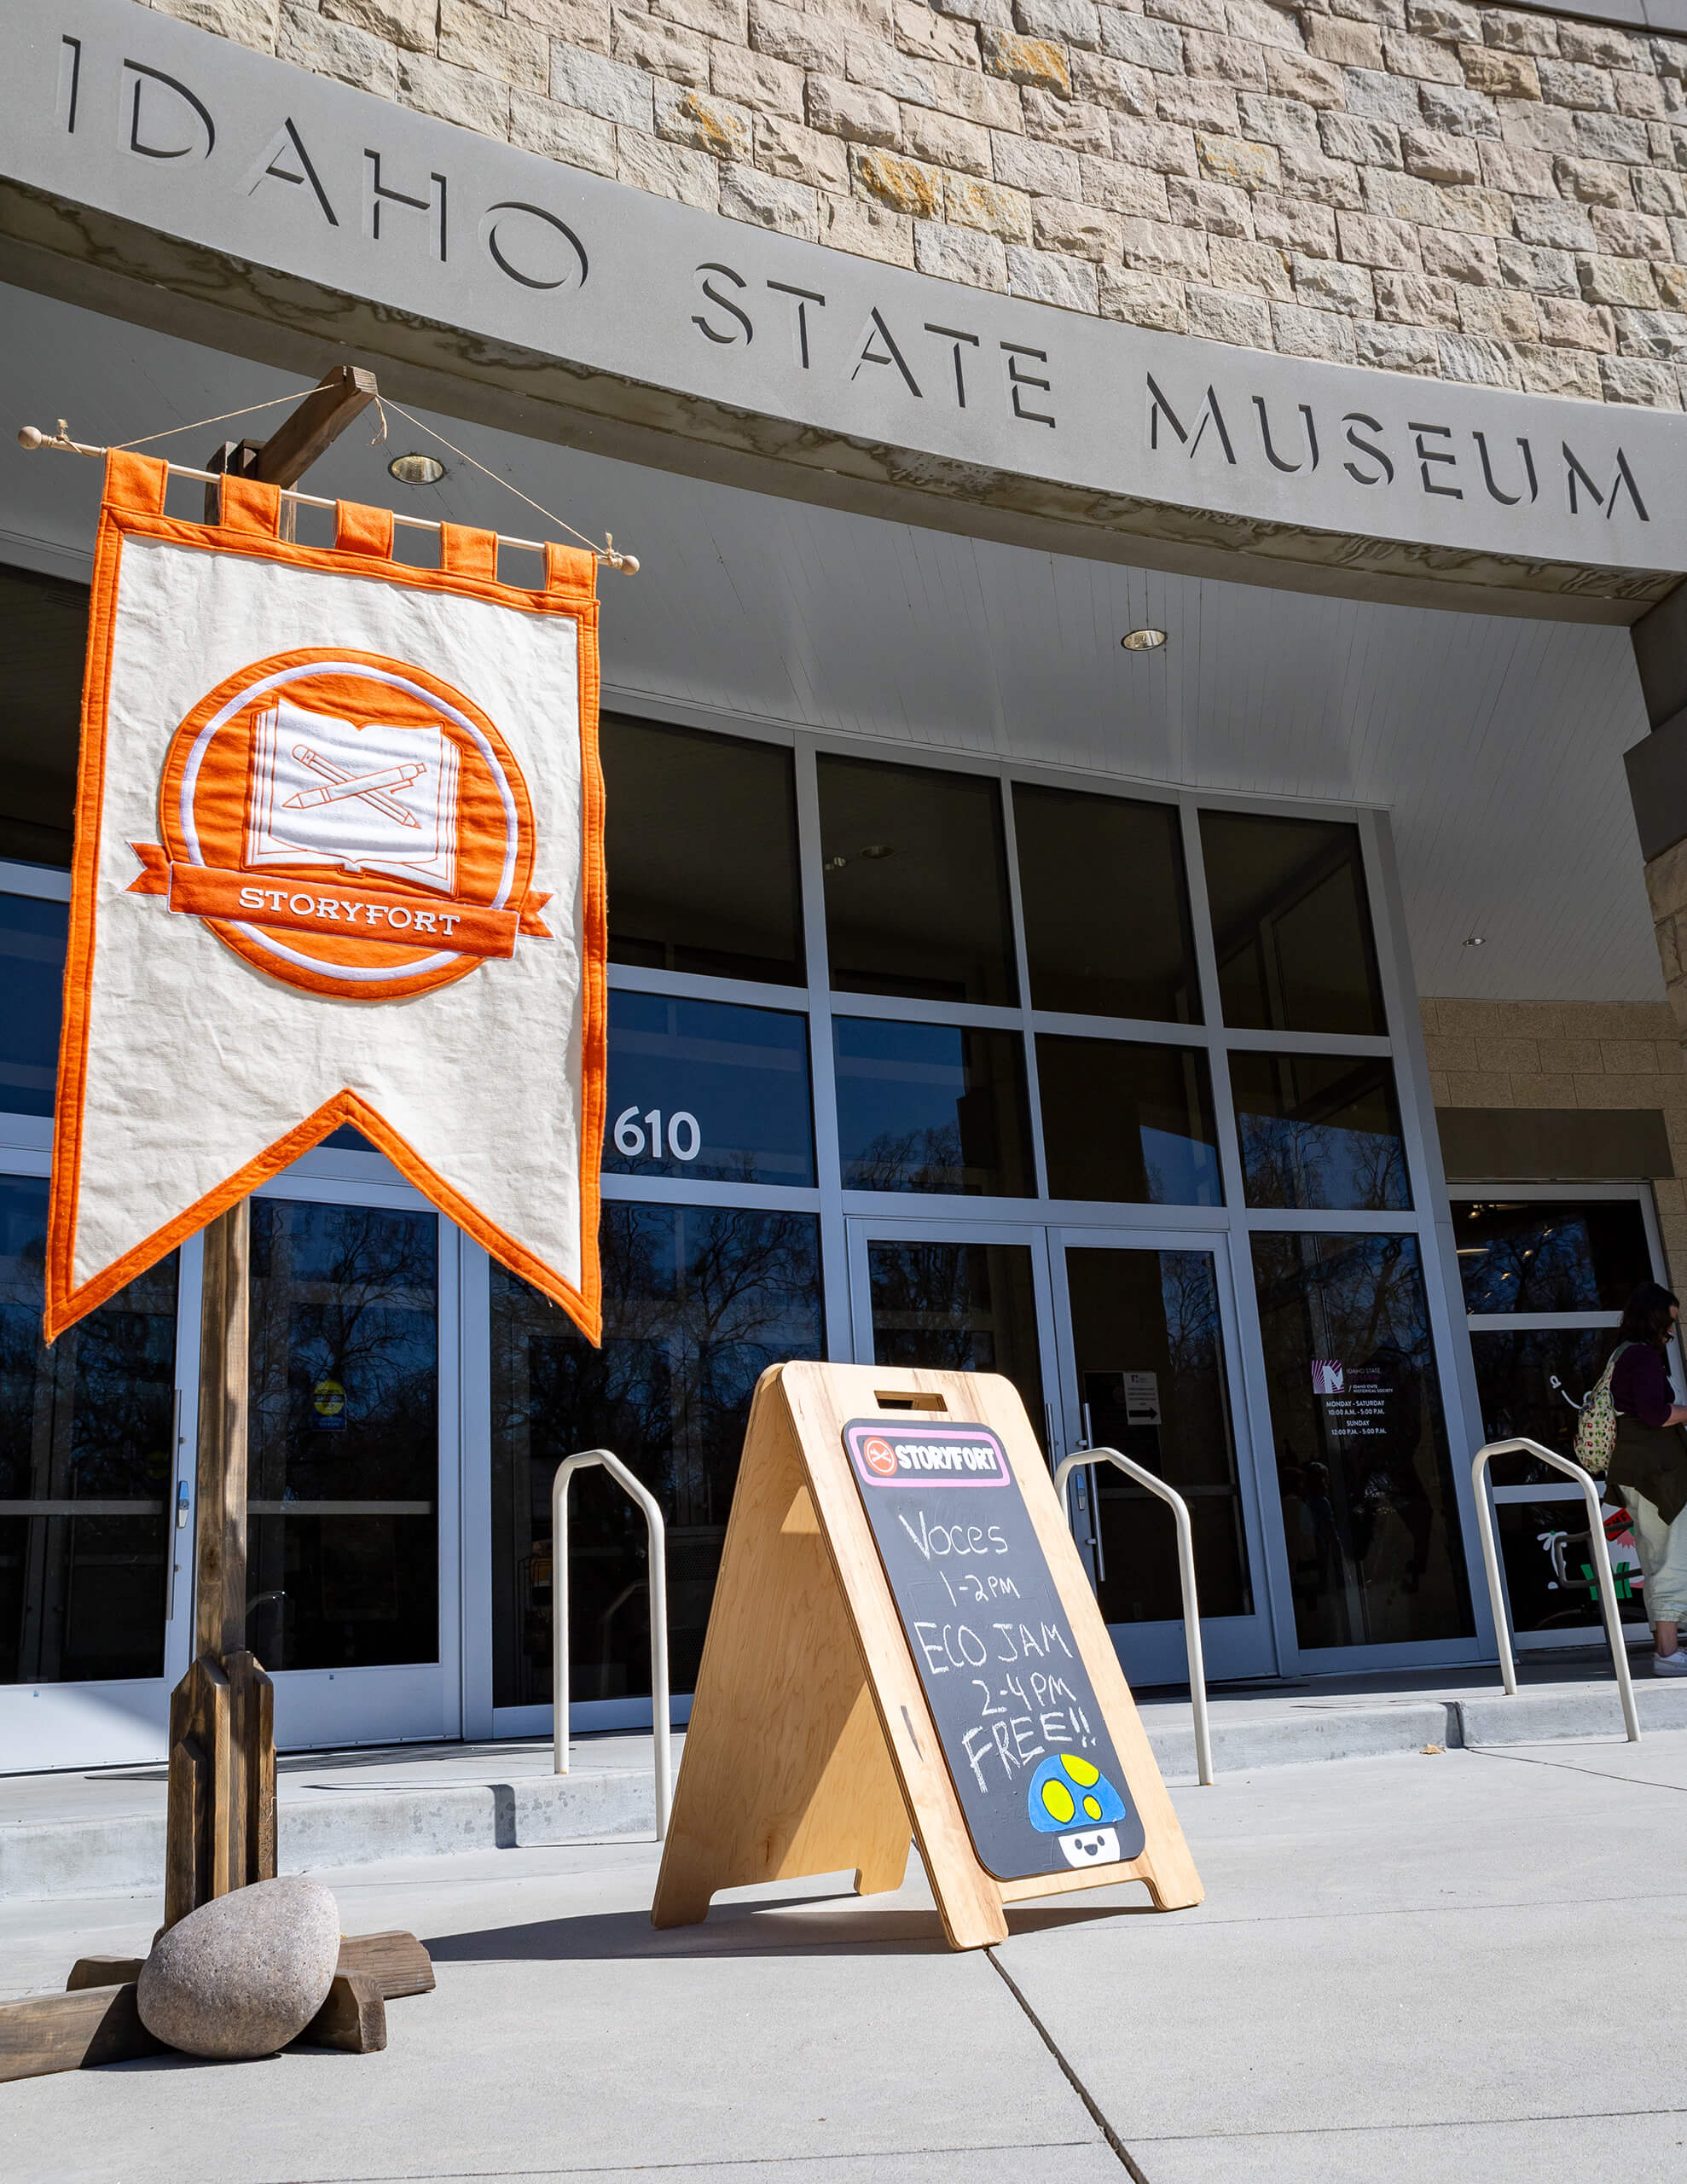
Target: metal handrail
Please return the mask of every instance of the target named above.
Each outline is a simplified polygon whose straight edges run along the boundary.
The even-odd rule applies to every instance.
[[[1098,1447],[1073,1453],[1061,1462],[1055,1474],[1056,1490],[1064,1506],[1067,1481],[1075,1467],[1092,1467],[1099,1461],[1108,1461],[1171,1507],[1176,1530],[1198,1779],[1203,1787],[1215,1783],[1190,1513],[1184,1498],[1162,1478],[1112,1447]]]
[[[1485,1444],[1473,1458],[1472,1478],[1487,1577],[1505,1694],[1516,1696],[1518,1686],[1486,1474],[1490,1460],[1499,1455],[1523,1452],[1580,1484],[1589,1512],[1591,1545],[1603,1618],[1629,1741],[1638,1741],[1641,1735],[1597,1482],[1585,1468],[1524,1436]]]
[[[572,1455],[559,1464],[552,1488],[554,1709],[554,1773],[565,1775],[569,1771],[569,1652],[567,1496],[569,1483],[576,1471],[597,1466],[606,1469],[641,1510],[646,1521],[649,1553],[649,1596],[657,1839],[665,1839],[672,1803],[672,1776],[665,1575],[665,1529],[661,1510],[654,1497],[612,1451],[598,1449]]]

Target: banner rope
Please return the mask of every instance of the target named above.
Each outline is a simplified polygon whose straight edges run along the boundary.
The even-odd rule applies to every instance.
[[[535,510],[550,525],[577,540],[599,561],[630,575],[639,572],[639,559],[614,547],[612,533],[606,531],[602,547],[407,410],[378,394],[374,398],[380,427],[368,444],[378,445],[388,439],[386,411],[389,407],[455,456]],[[15,437],[25,449],[49,448],[92,457],[140,448],[159,439],[194,431],[300,399],[300,394],[287,394],[215,416],[169,428],[110,447],[77,442],[69,437],[67,421],[60,418],[55,436],[32,426],[20,427]],[[291,488],[283,488],[285,497],[305,505],[332,508],[333,502]],[[439,523],[394,510],[395,520],[403,526],[434,531],[443,529]],[[168,468],[177,474],[218,484],[217,475],[171,462]],[[541,542],[509,539],[509,544],[542,551]]]
[[[382,435],[386,433],[385,409],[389,406],[418,429],[435,439],[459,458],[513,495],[558,528],[567,532],[594,553],[601,551],[591,539],[530,497],[504,478],[452,443],[436,430],[393,401],[377,394],[374,404],[382,414]],[[612,538],[610,559],[614,559]]]
[[[535,500],[396,402],[377,394],[374,402],[380,418],[380,429],[368,444],[378,445],[388,439],[386,412],[389,407],[420,431],[438,442],[456,457],[516,497],[555,526],[594,553],[600,551],[594,541]],[[125,450],[138,448],[164,438],[199,430],[297,400],[315,389],[306,388],[269,400],[119,444]]]
[[[160,439],[186,433],[199,431],[208,426],[240,418],[287,403],[296,402],[315,391],[315,387],[306,387],[242,409],[172,427],[116,444],[123,451],[148,444]],[[370,444],[376,444],[386,436],[384,418],[381,431]]]

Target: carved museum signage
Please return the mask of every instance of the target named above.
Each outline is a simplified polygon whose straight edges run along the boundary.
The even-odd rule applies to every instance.
[[[0,172],[36,189],[374,303],[620,377],[862,441],[1112,494],[1300,526],[1536,560],[1649,570],[1687,569],[1687,418],[1298,360],[1153,332],[969,288],[726,220],[480,137],[119,0],[1,0]]]

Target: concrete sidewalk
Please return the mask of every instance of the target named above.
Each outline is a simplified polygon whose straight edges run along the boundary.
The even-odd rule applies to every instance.
[[[655,1826],[651,1739],[648,1733],[577,1738],[571,1745],[571,1774],[556,1778],[548,1740],[377,1748],[283,1755],[278,1768],[280,1862],[286,1872],[400,1857],[513,1849],[646,1833]],[[1609,1662],[1603,1654],[1558,1654],[1525,1662],[1519,1695],[1506,1699],[1493,1669],[1351,1676],[1220,1689],[1211,1703],[1216,1769],[1222,1777],[1246,1770],[1413,1753],[1431,1742],[1450,1748],[1620,1734],[1620,1711]],[[166,1774],[163,1764],[0,1776],[0,1899],[148,1887],[162,1870]],[[1186,1693],[1143,1693],[1141,1709],[1162,1772],[1172,1781],[1195,1780],[1194,1741]],[[1687,1685],[1641,1676],[1635,1680],[1645,1730],[1687,1729]],[[674,1738],[676,1766],[685,1740]]]
[[[1136,1887],[1017,1908],[1001,1949],[960,1956],[947,1952],[917,1862],[899,1894],[857,1902],[839,1879],[735,1892],[699,1927],[657,1933],[647,1922],[657,1852],[634,1842],[427,1858],[328,1873],[349,1930],[409,1926],[433,1949],[438,1992],[391,2006],[389,2049],[372,2058],[299,2051],[260,2065],[217,2067],[171,2057],[0,2087],[0,2175],[18,2184],[165,2184],[212,2172],[226,2184],[357,2184],[357,2180],[502,2178],[604,2184],[657,2171],[675,2184],[1523,2184],[1581,2174],[1674,2184],[1687,2173],[1687,2057],[1665,2026],[1687,1935],[1680,1848],[1687,1735],[1668,1733],[1632,1748],[1612,1739],[1273,1769],[1174,1793],[1209,1893],[1197,1910],[1157,1916]],[[159,1904],[144,1895],[0,1906],[0,1986],[9,1994],[59,1984],[75,1954],[144,1949]]]

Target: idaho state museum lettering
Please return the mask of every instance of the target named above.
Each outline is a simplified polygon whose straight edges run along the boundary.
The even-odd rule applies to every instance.
[[[118,0],[0,0],[14,63],[0,83],[0,169],[31,187],[252,264],[641,385],[848,437],[899,476],[902,449],[992,472],[1279,523],[1540,560],[1649,570],[1687,568],[1687,433],[1679,417],[1320,363],[1162,334],[950,283],[735,223],[481,137]]]

